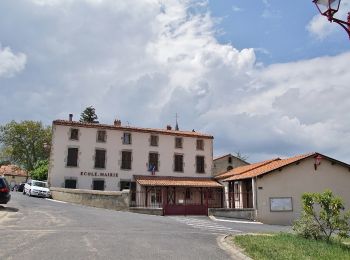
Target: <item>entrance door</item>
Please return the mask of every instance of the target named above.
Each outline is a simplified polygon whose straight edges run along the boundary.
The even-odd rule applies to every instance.
[[[104,190],[104,182],[105,184],[104,180],[93,180],[93,190]]]
[[[201,189],[191,188],[178,188],[168,187],[166,193],[166,198],[164,208],[164,215],[208,215],[208,207],[202,198],[203,194],[204,195]]]

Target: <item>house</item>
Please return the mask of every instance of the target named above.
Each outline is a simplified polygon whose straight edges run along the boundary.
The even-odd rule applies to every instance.
[[[228,192],[225,197],[227,201],[226,207],[230,209],[233,216],[237,213],[241,217],[246,210],[247,216],[253,211],[253,218],[264,223],[275,224],[289,225],[300,216],[302,207],[301,202],[301,197],[304,192],[322,192],[326,189],[332,190],[334,194],[343,198],[346,208],[350,210],[350,165],[319,153],[310,153],[283,159],[277,158],[236,168],[215,177],[218,181],[228,184]]]
[[[248,165],[249,163],[236,156],[234,156],[231,154],[227,154],[222,156],[221,156],[214,159],[213,162],[213,176],[219,175],[220,174],[231,170],[234,168],[241,166]]]
[[[69,120],[54,120],[52,127],[53,135],[50,158],[48,181],[50,186],[72,189],[115,191],[130,190],[130,205],[136,207],[149,207],[164,208],[164,214],[206,214],[208,206],[215,205],[221,207],[221,197],[212,195],[218,190],[222,190],[223,186],[212,178],[213,148],[213,136],[193,131],[181,131],[177,128],[173,129],[169,126],[163,129],[133,127],[122,125],[120,120],[115,120],[113,125],[94,123],[86,123],[73,121],[71,115]]]
[[[26,182],[28,178],[28,175],[26,171],[15,165],[2,165],[0,168],[0,176],[4,176],[10,185],[12,189],[15,185],[18,185],[23,182]]]

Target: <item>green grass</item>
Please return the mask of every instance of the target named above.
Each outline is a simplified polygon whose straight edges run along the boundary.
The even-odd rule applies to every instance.
[[[242,235],[233,237],[234,243],[245,250],[245,254],[256,260],[265,259],[276,259],[280,260],[287,259],[331,259],[350,259],[350,246],[335,242],[327,243],[323,241],[318,241],[305,239],[292,234],[284,233],[278,233],[280,234],[268,235]]]

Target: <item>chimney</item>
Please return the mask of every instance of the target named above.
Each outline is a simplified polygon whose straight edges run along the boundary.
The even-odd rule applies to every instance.
[[[69,114],[69,121],[71,122],[73,119],[73,114]]]
[[[172,130],[172,129],[171,125],[167,125],[166,128],[168,130]]]
[[[114,126],[121,126],[121,120],[117,119],[115,120],[114,121]]]

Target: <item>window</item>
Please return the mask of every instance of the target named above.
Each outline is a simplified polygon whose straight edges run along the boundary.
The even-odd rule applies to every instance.
[[[74,179],[66,179],[65,182],[65,186],[64,186],[65,188],[76,189],[77,183],[78,182]]]
[[[232,157],[230,155],[228,158],[228,163],[230,163],[231,165],[232,161]]]
[[[159,157],[158,153],[150,152],[149,155],[149,161],[148,163],[149,171],[152,171],[153,173],[153,168],[154,166],[154,171],[158,171],[158,157]]]
[[[104,130],[98,130],[97,133],[97,142],[106,142],[106,131]]]
[[[123,144],[131,144],[131,133],[123,133]]]
[[[121,179],[120,184],[120,191],[125,190],[129,190],[131,187],[131,183],[128,179],[128,181],[122,181]]]
[[[204,173],[205,171],[205,169],[204,156],[196,156],[196,172],[199,173]]]
[[[104,190],[105,186],[105,181],[103,180],[93,180],[93,182],[92,186],[93,190]]]
[[[96,149],[95,152],[95,168],[105,168],[106,151],[107,150],[100,149]]]
[[[68,148],[67,162],[67,166],[72,167],[77,167],[78,165],[78,148]]]
[[[177,172],[183,172],[183,155],[179,155],[177,153],[174,157],[174,171]]]
[[[132,152],[130,151],[122,151],[122,158],[121,169],[131,169],[132,163]]]
[[[175,140],[175,148],[182,148],[182,138],[178,137],[176,137]]]
[[[204,141],[200,139],[199,138],[196,142],[196,149],[199,150],[204,150]]]
[[[158,146],[158,143],[159,137],[155,135],[151,135],[150,140],[150,145],[153,146]]]
[[[232,166],[228,166],[227,169],[227,171],[229,171],[233,169],[233,167]]]
[[[79,138],[79,129],[75,129],[73,128],[71,129],[70,130],[70,140],[78,140]]]

